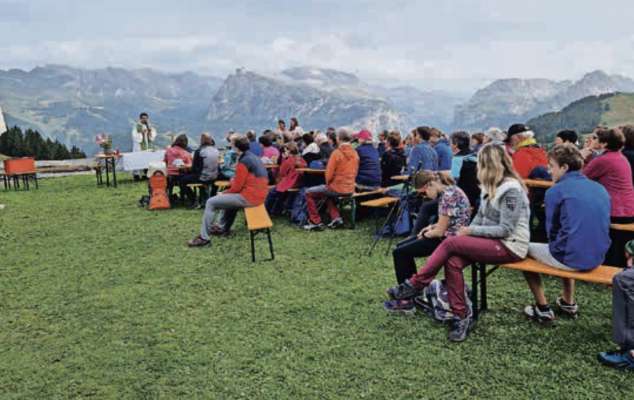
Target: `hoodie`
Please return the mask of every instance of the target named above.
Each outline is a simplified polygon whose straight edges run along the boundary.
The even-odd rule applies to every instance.
[[[516,170],[522,179],[528,179],[532,171],[537,167],[542,167],[547,169],[548,165],[548,161],[546,152],[536,144],[530,144],[525,146],[521,146],[512,154],[513,165]]]
[[[328,190],[333,192],[346,194],[353,193],[355,189],[355,179],[358,171],[359,163],[359,156],[349,143],[341,143],[338,148],[333,151],[327,165],[325,179]]]

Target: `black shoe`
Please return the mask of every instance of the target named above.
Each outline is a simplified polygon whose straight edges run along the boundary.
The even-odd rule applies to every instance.
[[[474,320],[470,315],[462,319],[456,317],[451,320],[449,330],[448,339],[453,342],[460,342],[464,341],[467,337],[469,333],[473,328],[474,324]]]
[[[411,281],[407,280],[397,286],[388,289],[387,292],[388,297],[393,300],[400,300],[411,299],[418,296],[422,293],[422,289],[415,288],[410,282]]]

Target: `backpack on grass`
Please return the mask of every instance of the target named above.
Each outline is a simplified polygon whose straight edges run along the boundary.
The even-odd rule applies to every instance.
[[[422,294],[418,297],[415,300],[416,305],[435,320],[439,322],[449,322],[454,316],[449,305],[447,288],[445,280],[439,280],[435,279],[424,289]],[[472,315],[473,311],[471,300],[471,291],[467,285],[465,285],[465,296],[468,315]]]
[[[150,192],[149,209],[151,210],[170,209],[170,203],[167,192],[167,184],[168,186],[167,177],[160,171],[156,171],[149,179],[148,186],[149,184]]]

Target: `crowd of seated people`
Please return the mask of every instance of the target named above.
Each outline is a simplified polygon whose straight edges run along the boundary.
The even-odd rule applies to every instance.
[[[244,136],[234,133],[226,136],[230,147],[221,157],[208,133],[200,136],[200,147],[191,155],[186,135],[179,135],[164,155],[171,187],[178,186],[186,197],[191,195],[186,184],[226,179],[231,181],[228,189],[206,200],[199,234],[188,243],[191,247],[210,246],[211,236],[228,234],[238,209],[264,204],[274,214],[289,205],[289,195],[304,187],[308,221],[303,228],[310,231],[343,226],[337,200],[359,191],[369,191],[381,187],[399,187],[398,175],[408,174],[416,196],[423,198],[412,232],[393,252],[396,286],[389,289],[384,308],[390,312],[415,313],[414,300],[443,268],[452,316],[448,337],[452,341],[464,341],[475,324],[468,306],[462,269],[475,262],[497,264],[513,262],[529,257],[554,268],[577,271],[591,271],[603,264],[625,267],[633,259],[627,252],[630,234],[610,228],[611,224],[634,224],[634,127],[596,128],[579,147],[580,137],[573,129],[556,132],[551,149],[547,151],[537,143],[534,132],[525,124],[513,124],[506,132],[494,127],[476,136],[462,131],[446,136],[436,128],[422,126],[415,129],[403,140],[397,131],[384,131],[375,137],[369,130],[362,130],[355,134],[347,128],[305,132],[293,118],[289,130],[280,119],[277,131],[267,130],[258,138],[253,131]],[[562,279],[563,291],[550,306],[539,274],[524,273],[533,301],[522,310],[527,317],[539,323],[550,324],[559,315],[576,319],[579,314],[573,279]],[[629,348],[601,354],[600,358],[605,364],[621,367],[634,358]],[[551,189],[528,188],[523,181],[528,179],[553,180]],[[328,225],[323,224],[320,208],[323,204],[329,215]],[[302,173],[307,168],[323,170],[322,174]],[[425,262],[417,271],[415,258],[424,258]],[[267,164],[275,170],[274,176],[267,174]],[[542,236],[535,233],[535,227],[541,227]],[[536,224],[530,221],[536,215]]]

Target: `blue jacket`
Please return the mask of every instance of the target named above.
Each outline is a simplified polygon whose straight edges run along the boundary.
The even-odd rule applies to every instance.
[[[438,170],[443,171],[447,171],[452,169],[452,160],[453,154],[448,141],[444,139],[442,139],[435,144],[434,149],[436,151],[438,158]]]
[[[610,223],[610,197],[603,186],[587,178],[579,171],[567,172],[552,188],[547,190],[545,195],[546,223],[550,252],[560,263],[577,270],[591,270],[598,266],[602,263],[611,243],[609,235]]]
[[[360,145],[356,148],[359,158],[359,167],[356,179],[356,183],[363,185],[375,187],[381,187],[381,173],[379,155],[377,149],[370,143]]]
[[[261,157],[263,152],[262,147],[257,141],[250,141],[250,146],[249,151],[258,157]]]
[[[410,174],[414,173],[421,170],[425,170],[438,171],[438,156],[435,150],[426,142],[422,142],[411,149],[408,161],[408,170]]]

